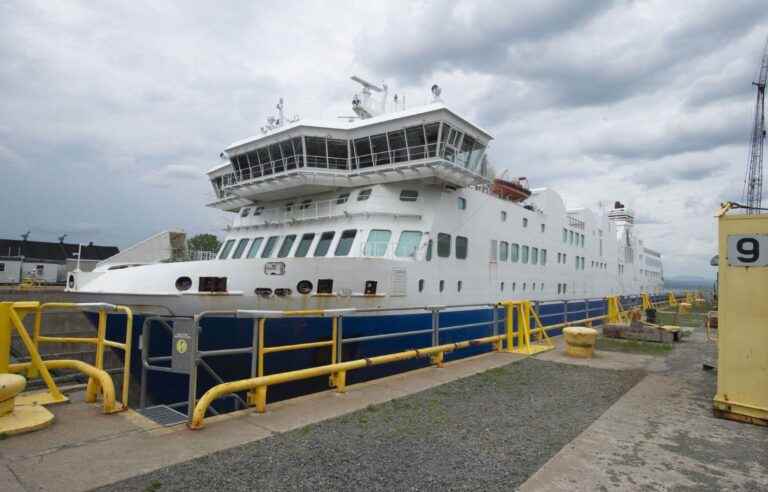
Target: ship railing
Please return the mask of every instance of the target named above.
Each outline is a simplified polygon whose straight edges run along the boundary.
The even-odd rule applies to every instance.
[[[35,395],[35,401],[39,404],[48,404],[68,401],[57,385],[50,371],[64,369],[77,371],[88,376],[85,398],[86,402],[95,402],[100,394],[103,399],[103,413],[112,413],[127,409],[130,378],[130,362],[131,358],[133,315],[129,307],[104,303],[65,303],[61,302],[41,303],[34,301],[0,302],[0,372],[25,373],[28,378],[41,378],[47,387],[47,395]],[[41,333],[43,314],[52,311],[77,311],[98,313],[97,333],[95,337],[81,337],[45,336]],[[43,360],[38,347],[43,343],[72,344],[90,344],[96,346],[94,365],[80,360],[60,359]],[[124,351],[124,365],[120,401],[116,400],[115,385],[111,375],[104,368],[104,354],[106,348]],[[125,316],[125,338],[123,342],[106,338],[107,313],[117,313]],[[10,363],[9,358],[12,328],[15,330],[28,352],[30,362]],[[24,323],[24,318],[30,314],[34,316],[33,331],[31,337]]]
[[[542,313],[543,306],[557,301],[512,301],[496,304],[474,304],[396,308],[379,308],[291,311],[242,310],[228,312],[204,313],[196,317],[196,327],[200,331],[200,320],[210,316],[223,316],[254,320],[253,339],[250,347],[221,350],[200,353],[219,356],[229,353],[252,353],[251,377],[243,380],[221,383],[207,390],[198,402],[196,388],[191,388],[188,409],[189,426],[194,429],[202,427],[205,416],[209,410],[215,413],[211,405],[215,400],[246,392],[246,401],[237,395],[238,403],[256,407],[257,412],[265,412],[268,386],[322,376],[329,376],[329,386],[340,392],[346,392],[346,372],[361,368],[418,358],[429,357],[432,364],[442,365],[445,354],[461,349],[491,344],[496,351],[501,351],[506,343],[506,351],[530,354],[552,348],[546,333],[574,323],[589,323],[606,319],[606,299],[569,300],[574,305],[582,301],[585,305],[580,309],[564,309],[565,322],[545,325],[542,320],[555,315]],[[344,336],[344,317],[369,313],[399,313],[427,312],[431,314],[431,326],[410,331],[351,337]],[[325,340],[304,342],[281,346],[264,346],[264,335],[271,318],[321,317],[330,318],[330,337]],[[432,345],[413,350],[349,361],[343,361],[343,345],[421,335],[430,335]],[[265,354],[325,347],[331,351],[331,364],[280,373],[265,375]],[[485,321],[444,326],[441,321],[441,314],[462,309],[486,309],[490,312]],[[483,327],[488,329],[486,336],[445,344],[440,335],[451,331]],[[533,335],[539,336],[539,344],[530,342]],[[628,306],[635,302],[627,299]]]

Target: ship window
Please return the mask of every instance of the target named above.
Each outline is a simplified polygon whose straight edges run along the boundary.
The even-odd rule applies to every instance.
[[[0,272],[4,272],[5,270],[5,263],[0,263]]]
[[[464,283],[460,280],[458,281],[457,282],[457,292],[461,292],[463,284]]]
[[[426,257],[426,261],[431,261],[432,257],[433,241],[434,240],[430,239],[427,244]]]
[[[248,238],[243,238],[238,242],[237,247],[236,247],[232,257],[233,259],[237,259],[241,258],[249,240]]]
[[[505,241],[501,241],[500,243],[499,256],[499,261],[505,262],[508,261],[509,251],[509,243]]]
[[[501,221],[504,222],[507,220],[507,212],[505,211],[501,211],[500,216],[501,214]]]
[[[516,289],[516,282],[513,282],[512,287],[512,291],[515,291]]]
[[[540,226],[541,232],[544,233],[546,229],[546,224],[542,223]]]
[[[287,212],[291,212],[293,208],[294,204],[294,202],[287,202],[285,205],[285,211]]]
[[[293,148],[294,159],[299,167],[303,167],[304,150],[302,141],[302,137],[296,137],[291,140]]]
[[[541,249],[540,254],[540,263],[543,267],[544,266],[546,265],[547,257],[547,249]]]
[[[475,163],[476,165],[477,159],[473,159],[473,155],[477,152],[479,152],[479,149],[475,150],[475,140],[471,137],[469,135],[465,135],[462,141],[460,150],[457,161],[462,164],[466,167],[472,169]]]
[[[261,255],[262,258],[269,258],[271,255],[277,243],[279,236],[270,236],[267,240]]]
[[[402,190],[399,197],[400,201],[413,202],[414,202],[418,200],[418,194],[419,194],[417,190]]]
[[[538,255],[539,251],[537,247],[533,247],[532,249],[531,247],[531,264],[535,264],[534,265],[538,264]]]
[[[505,285],[503,281],[500,284],[500,291],[504,292],[504,287]]]
[[[531,288],[534,292],[536,289],[536,283],[534,282],[532,282]]]
[[[314,233],[307,233],[302,235],[301,239],[295,253],[295,257],[306,257],[312,243],[314,239],[315,235]]]
[[[357,232],[355,229],[343,231],[340,238],[335,250],[335,256],[347,256],[351,250]]]
[[[336,169],[347,169],[348,157],[347,140],[331,139],[327,139],[328,159],[329,168]]]
[[[511,248],[511,261],[515,263],[519,261],[520,248],[518,243],[512,243]]]
[[[456,259],[466,259],[468,251],[468,238],[461,236],[456,236]]]
[[[311,137],[307,136],[305,138],[307,166],[314,167],[321,167],[325,168],[328,167],[326,139],[321,137]]]
[[[400,257],[415,257],[418,247],[421,242],[422,232],[418,231],[403,231],[400,236],[398,244],[395,252],[395,256]]]
[[[283,158],[287,169],[295,169],[296,163],[294,156],[294,150],[290,139],[279,142],[282,153]]]
[[[425,133],[427,145],[427,151],[428,157],[434,157],[436,154],[437,140],[439,129],[439,123],[431,123],[426,125],[425,126]]]
[[[572,246],[574,243],[574,233],[571,229],[569,232],[569,242]]]
[[[559,283],[557,284],[558,288],[557,293],[560,294],[562,293],[562,284]]]
[[[442,292],[444,291],[445,280],[440,280],[439,283],[439,291]]]
[[[387,133],[391,154],[392,152],[392,161],[397,162],[408,161],[408,156],[406,147],[405,130],[400,130],[389,132]]]
[[[314,251],[314,256],[319,257],[326,256],[331,244],[335,234],[335,231],[328,231],[322,233]]]
[[[258,207],[254,208],[253,216],[257,216],[261,215],[264,209],[263,205]]]
[[[425,156],[425,151],[424,147],[425,139],[423,126],[419,125],[419,126],[410,127],[406,128],[406,134],[407,144],[410,156],[410,160],[414,160],[423,159]]]
[[[567,229],[564,228],[562,231],[563,243],[567,243],[568,239],[568,233]]]
[[[368,188],[370,189],[364,189],[359,192],[357,197],[357,201],[364,201],[369,199],[371,195],[372,191],[372,189]]]
[[[522,249],[522,255],[521,259],[522,263],[527,264],[529,260],[529,246],[523,244]]]
[[[378,134],[370,137],[372,148],[374,164],[377,165],[381,165],[390,163],[390,154],[386,134]]]
[[[366,168],[372,166],[373,162],[371,152],[371,145],[370,141],[368,137],[362,137],[364,138],[355,139],[354,143],[355,149],[355,153],[357,157],[357,164],[359,168]]]
[[[421,292],[423,291],[425,283],[424,279],[420,279],[418,282],[418,291]]]
[[[229,255],[234,245],[235,241],[236,240],[232,239],[227,241],[226,242],[219,257],[219,259],[226,259]]]
[[[563,264],[567,263],[567,256],[564,252],[562,256],[562,262]]]
[[[254,258],[258,255],[258,251],[263,241],[263,237],[258,237],[256,238],[255,238],[250,247],[247,256],[247,258]]]
[[[270,160],[269,152],[266,146],[261,148],[257,149],[256,153],[258,157],[258,159],[262,166],[262,172],[266,168],[271,159]]]
[[[311,207],[312,201],[311,199],[307,199],[302,201],[299,207],[300,210],[304,210],[309,208]]]
[[[527,228],[528,224],[528,218],[524,218],[526,217],[522,218],[522,226],[525,228]]]
[[[240,215],[241,217],[245,217],[249,214],[250,210],[250,208],[248,207],[246,207],[242,209]]]
[[[391,236],[391,230],[371,230],[368,237],[365,249],[365,256],[385,256]]]
[[[283,258],[289,255],[296,238],[296,235],[287,235],[284,239],[280,248],[277,255],[279,258]]]
[[[563,285],[563,292],[564,294],[567,293],[567,285],[565,282]]]
[[[458,197],[458,209],[461,210],[465,210],[466,208],[467,203],[466,199],[462,197]]]
[[[336,204],[339,205],[346,203],[349,199],[350,193],[342,193],[336,196]]]
[[[523,282],[522,286],[522,290],[525,291],[527,287],[527,283],[525,282]]]
[[[437,255],[440,257],[449,257],[451,250],[451,235],[442,233],[438,233],[437,248]]]

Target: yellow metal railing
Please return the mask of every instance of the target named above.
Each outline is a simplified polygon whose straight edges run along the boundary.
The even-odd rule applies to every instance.
[[[544,328],[538,315],[534,309],[530,301],[509,301],[501,304],[505,307],[506,313],[506,328],[507,351],[516,353],[533,354],[555,348]],[[531,344],[531,319],[534,320],[535,325],[534,329],[538,339],[537,343]],[[518,329],[516,333],[517,337],[517,344],[513,344],[515,333],[513,329],[515,317],[516,316]]]
[[[0,306],[0,372],[26,372],[27,378],[41,377],[49,390],[50,402],[66,401],[50,374],[49,369],[72,369],[89,376],[85,399],[88,402],[95,402],[99,393],[103,396],[104,413],[112,413],[127,408],[130,377],[130,370],[133,318],[131,308],[101,303],[47,303],[41,304],[37,302],[2,302]],[[96,337],[54,337],[41,335],[42,318],[44,311],[52,309],[65,310],[79,310],[96,309],[99,315]],[[42,360],[38,349],[41,343],[82,343],[96,345],[95,360],[93,365],[77,360]],[[104,370],[104,352],[106,346],[124,351],[124,361],[121,400],[116,403],[114,383],[111,376]],[[125,343],[106,339],[107,311],[122,313],[126,315],[126,334]],[[30,356],[30,362],[10,364],[10,355],[11,327],[16,330]],[[23,318],[30,314],[35,314],[33,333],[31,338],[23,322]]]

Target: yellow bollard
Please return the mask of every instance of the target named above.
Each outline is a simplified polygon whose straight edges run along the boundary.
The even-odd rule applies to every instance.
[[[597,332],[594,328],[590,328],[579,326],[570,326],[563,329],[566,346],[565,352],[568,356],[579,358],[592,358],[596,342]]]

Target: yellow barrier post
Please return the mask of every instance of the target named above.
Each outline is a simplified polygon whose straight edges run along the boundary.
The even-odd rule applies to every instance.
[[[654,305],[650,297],[649,293],[645,292],[643,292],[642,294],[641,292],[642,304],[642,309],[645,310],[654,308]]]
[[[618,324],[627,322],[625,314],[622,306],[618,296],[610,296],[606,299],[608,300],[608,305],[607,322],[611,324]]]
[[[12,335],[11,331],[12,327],[10,317],[10,309],[11,303],[7,302],[0,302],[0,373],[7,373],[10,362],[10,355]]]
[[[508,301],[503,303],[506,308],[506,331],[507,347],[506,351],[512,353],[522,353],[530,355],[541,352],[553,349],[554,347],[530,301],[525,300],[523,301]],[[531,318],[533,318],[537,328],[536,329],[538,340],[537,344],[531,344]],[[514,346],[514,320],[516,316],[517,322],[517,347]]]
[[[671,306],[676,306],[677,304],[677,299],[674,293],[673,292],[669,292],[668,295],[668,304]]]
[[[95,358],[95,367],[103,370],[104,350],[104,341],[106,330],[106,311],[101,307],[98,312],[99,317],[97,327],[97,340]],[[91,403],[95,402],[98,394],[101,388],[100,387],[97,379],[90,376],[86,388],[85,401]]]

